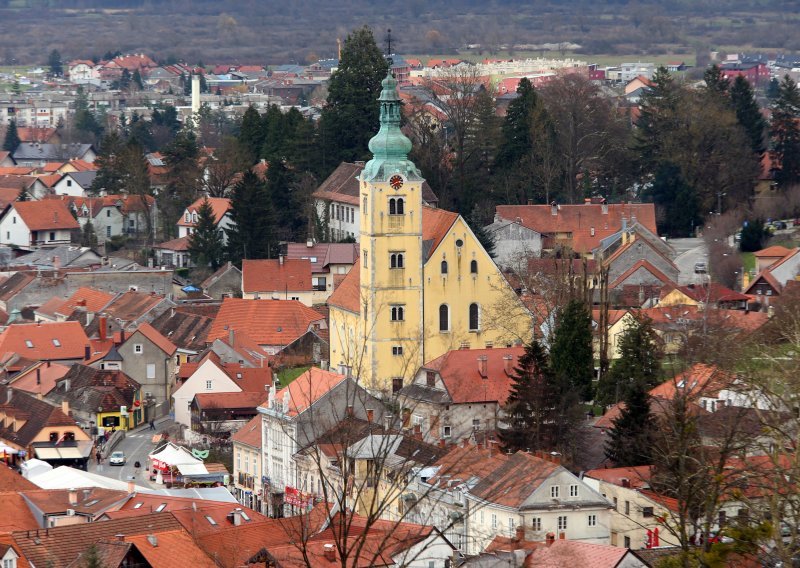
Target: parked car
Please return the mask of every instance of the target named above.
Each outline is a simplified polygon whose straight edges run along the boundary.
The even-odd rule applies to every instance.
[[[123,451],[114,451],[111,455],[109,459],[109,465],[118,465],[122,466],[126,463],[126,459],[125,455]]]
[[[694,272],[697,273],[706,273],[707,271],[707,264],[704,262],[696,262],[694,266]]]

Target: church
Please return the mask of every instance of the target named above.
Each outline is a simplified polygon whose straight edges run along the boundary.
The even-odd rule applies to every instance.
[[[422,185],[424,181],[415,165],[407,158],[413,144],[400,130],[401,104],[396,81],[390,74],[383,80],[380,98],[380,130],[368,143],[373,156],[359,175],[360,259],[328,300],[330,315],[330,363],[332,368],[351,373],[362,385],[376,392],[390,393],[409,383],[422,364],[455,349],[502,347],[531,339],[532,319],[495,263],[460,215],[423,204]]]

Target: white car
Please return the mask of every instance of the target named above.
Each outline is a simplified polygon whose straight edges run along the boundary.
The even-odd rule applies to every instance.
[[[123,451],[114,451],[111,455],[109,459],[109,465],[118,465],[123,466],[126,462],[126,458]]]

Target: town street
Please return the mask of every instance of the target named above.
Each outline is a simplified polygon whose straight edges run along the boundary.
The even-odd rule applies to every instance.
[[[676,250],[676,256],[673,261],[680,271],[678,284],[683,285],[700,282],[702,275],[694,273],[694,267],[697,262],[705,262],[707,266],[709,261],[707,248],[702,238],[679,238],[666,241]]]

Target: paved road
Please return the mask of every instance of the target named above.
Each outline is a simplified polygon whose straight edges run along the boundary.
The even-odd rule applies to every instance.
[[[171,420],[164,418],[156,421],[157,431],[153,431],[147,426],[128,432],[125,438],[115,447],[113,451],[124,451],[127,460],[125,466],[109,466],[107,455],[102,466],[98,467],[95,461],[91,459],[88,470],[106,477],[127,481],[134,475],[134,464],[138,460],[144,469],[147,465],[147,458],[157,445],[152,442],[153,435],[173,424]],[[137,485],[159,489],[164,487],[149,481],[149,477],[142,468],[135,479]]]
[[[684,284],[699,283],[704,276],[695,274],[694,269],[695,263],[700,262],[705,262],[708,266],[708,251],[702,238],[684,238],[680,239],[673,239],[667,242],[675,249],[677,255],[674,260],[674,262],[680,271],[678,284]]]

